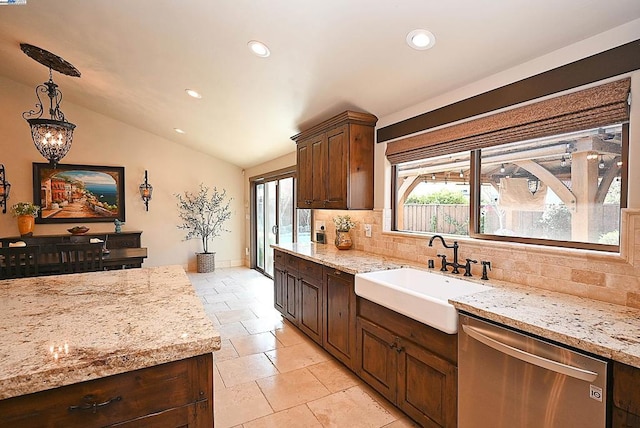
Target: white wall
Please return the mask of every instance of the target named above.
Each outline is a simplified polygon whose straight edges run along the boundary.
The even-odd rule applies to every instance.
[[[216,251],[217,266],[239,265],[243,263],[245,234],[243,218],[243,176],[240,168],[131,126],[85,109],[64,100],[61,106],[68,120],[77,125],[71,150],[61,163],[118,166],[125,166],[126,221],[123,230],[142,230],[142,245],[148,248],[149,257],[143,266],[178,264],[195,271],[195,252],[202,251],[200,240],[183,241],[184,233],[176,228],[178,221],[175,194],[186,190],[197,191],[199,183],[225,190],[233,199],[231,206],[233,215],[227,226],[233,232],[225,233],[211,242],[210,251]],[[6,166],[7,179],[12,185],[9,206],[20,201],[32,201],[32,162],[46,162],[33,145],[28,125],[21,115],[23,111],[33,108],[36,100],[33,87],[28,87],[0,76],[0,162]],[[149,182],[154,186],[153,197],[146,212],[137,187],[143,182],[145,168],[149,174]],[[0,236],[16,236],[18,231],[15,219],[8,213],[0,216]],[[67,224],[36,224],[35,234],[67,233],[66,229],[77,223]],[[113,223],[84,223],[94,232],[114,231]],[[64,75],[56,80],[64,94]]]

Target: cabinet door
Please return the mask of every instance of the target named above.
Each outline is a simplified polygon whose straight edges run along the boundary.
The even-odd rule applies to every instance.
[[[279,264],[274,264],[274,276],[273,280],[274,284],[274,307],[281,313],[285,316],[286,292],[286,279],[285,272]]]
[[[349,160],[348,141],[348,126],[344,125],[335,129],[328,131],[326,135],[327,159],[325,170],[326,183],[325,208],[334,209],[347,208],[347,175],[348,173],[347,168]]]
[[[397,345],[395,336],[390,332],[358,316],[357,321],[357,337],[355,371],[367,383],[393,403],[396,403],[397,363]]]
[[[352,369],[355,352],[355,304],[354,279],[352,275],[326,267],[324,277],[324,309],[323,313],[325,320],[323,335],[323,346],[328,352],[341,361],[348,367]]]
[[[612,424],[613,428],[619,428],[640,427],[640,391],[638,387],[640,384],[640,369],[622,363],[614,362],[612,379],[613,383],[613,399]]]
[[[405,412],[424,427],[457,427],[457,371],[456,367],[423,348],[411,342],[401,338],[398,344],[398,374],[397,405]]]
[[[302,277],[300,280],[300,305],[299,328],[320,345],[322,344],[322,292],[321,281],[315,281]]]
[[[311,200],[312,198],[311,208],[323,208],[325,207],[327,180],[326,176],[327,172],[327,153],[326,134],[323,133],[311,139],[308,143],[311,151]]]
[[[296,178],[297,190],[296,199],[298,208],[305,209],[310,208],[313,200],[313,195],[312,180],[313,176],[312,151],[312,140],[301,142],[297,145],[297,180]]]
[[[285,273],[286,287],[285,310],[285,317],[290,321],[296,325],[298,325],[298,283],[297,272],[287,271]]]

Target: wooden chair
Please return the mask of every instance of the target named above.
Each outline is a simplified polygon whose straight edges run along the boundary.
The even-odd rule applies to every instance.
[[[103,270],[103,255],[102,251],[103,247],[103,243],[61,243],[55,245],[59,255],[60,265],[60,273],[75,273],[82,272],[99,271]]]
[[[38,270],[39,246],[26,246],[24,247],[4,247],[0,248],[0,279],[4,279],[35,276],[38,276]]]

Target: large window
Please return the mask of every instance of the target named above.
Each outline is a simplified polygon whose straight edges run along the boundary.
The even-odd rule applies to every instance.
[[[396,230],[469,235],[485,238],[608,250],[613,250],[619,247],[620,208],[626,206],[626,195],[624,191],[627,127],[620,124],[611,126],[494,146],[467,152],[396,164]]]
[[[625,78],[496,112],[492,114],[449,125],[388,143],[385,153],[394,170],[394,228],[401,231],[446,233],[480,238],[613,251],[619,250],[620,240],[620,209],[626,207],[628,135],[630,79]]]

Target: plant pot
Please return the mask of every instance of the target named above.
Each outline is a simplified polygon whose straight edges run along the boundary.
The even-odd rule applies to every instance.
[[[35,225],[35,220],[34,216],[28,215],[21,215],[17,217],[17,221],[19,232],[21,236],[32,236]]]
[[[196,253],[197,263],[197,273],[207,273],[215,271],[215,252],[213,253]]]
[[[341,231],[337,230],[336,232],[335,245],[338,249],[342,250],[346,250],[351,248],[352,246],[352,242],[349,231]]]

